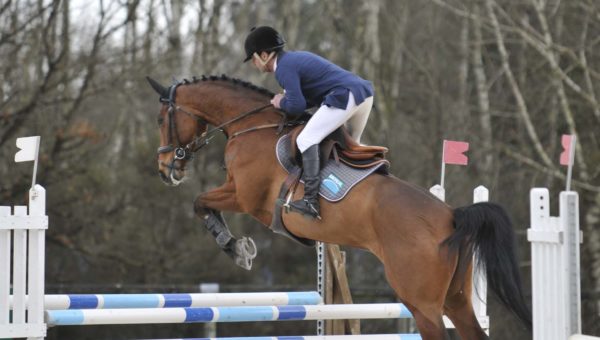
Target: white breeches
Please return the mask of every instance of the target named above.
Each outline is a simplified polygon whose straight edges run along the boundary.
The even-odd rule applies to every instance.
[[[341,109],[324,105],[319,108],[313,115],[307,123],[304,129],[297,137],[297,146],[302,153],[311,146],[319,143],[331,133],[344,124],[345,124],[354,140],[360,143],[360,138],[366,125],[373,103],[373,97],[368,97],[360,105],[356,105],[353,94],[349,91],[349,97],[346,109]]]

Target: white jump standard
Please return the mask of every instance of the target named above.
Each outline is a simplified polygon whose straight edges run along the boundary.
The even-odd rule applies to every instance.
[[[29,207],[25,206],[0,206],[0,338],[10,338],[27,337],[31,340],[42,340],[46,335],[46,325],[43,320],[44,300],[45,234],[48,224],[48,218],[45,211],[46,207],[46,191],[41,185],[35,185],[29,192]],[[13,297],[12,320],[10,318],[9,300],[11,287],[11,269],[12,271],[12,287]],[[26,296],[30,297],[26,305]]]
[[[550,202],[548,189],[542,188],[535,188],[530,191],[531,227],[528,231],[528,239],[532,244],[531,248],[533,329],[533,340],[561,340],[566,339],[571,335],[581,333],[581,327],[580,258],[579,247],[581,240],[581,234],[579,223],[578,193],[571,191],[561,192],[559,206],[560,213],[558,217],[550,217]]]

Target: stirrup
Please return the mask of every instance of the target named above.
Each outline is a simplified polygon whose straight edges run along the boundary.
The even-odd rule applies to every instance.
[[[322,220],[322,219],[318,210],[307,200],[303,198],[302,200],[301,200],[310,211],[311,212],[307,212],[306,210],[299,208],[294,205],[294,203],[299,202],[300,202],[300,200],[293,202],[289,205],[289,210],[299,213],[304,216],[310,217],[314,219]]]

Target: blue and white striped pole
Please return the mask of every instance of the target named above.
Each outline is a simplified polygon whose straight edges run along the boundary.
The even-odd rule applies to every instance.
[[[184,307],[210,307],[233,306],[272,306],[295,305],[315,305],[323,303],[321,296],[316,292],[272,292],[250,293],[204,293],[182,294],[80,294],[58,295],[46,295],[44,299],[45,310],[86,309],[110,309],[133,308],[161,308]]]
[[[396,303],[382,304],[325,305],[242,307],[198,307],[182,308],[114,309],[63,310],[45,311],[46,322],[49,326],[68,325],[94,325],[127,324],[183,323],[220,322],[239,322],[301,320],[338,319],[373,319],[412,318],[411,312],[403,305]]]
[[[343,335],[321,336],[290,336],[270,337],[266,336],[260,337],[236,337],[214,338],[202,338],[168,339],[153,339],[156,340],[346,340],[344,339],[353,340],[420,340],[423,338],[418,334],[369,334],[367,335]]]

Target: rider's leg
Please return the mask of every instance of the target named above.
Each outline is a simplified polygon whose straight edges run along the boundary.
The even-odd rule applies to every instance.
[[[320,180],[319,172],[320,168],[319,145],[317,144],[311,146],[302,153],[304,189],[304,198],[293,202],[290,205],[293,211],[297,211],[304,215],[314,218],[320,218],[319,194]]]
[[[342,109],[325,105],[321,106],[311,117],[302,131],[298,136],[296,141],[298,148],[302,153],[313,145],[317,145],[330,134],[349,120],[356,107],[352,94],[349,92],[349,103],[346,109]]]
[[[353,96],[349,92],[349,102],[346,109],[341,109],[324,105],[319,108],[307,123],[304,129],[297,138],[297,145],[302,154],[303,164],[304,198],[291,203],[292,210],[297,211],[304,215],[314,218],[320,218],[319,198],[318,194],[320,185],[319,169],[319,143],[332,132],[345,123],[356,109]]]
[[[360,144],[360,139],[363,132],[367,123],[373,103],[373,96],[367,98],[359,105],[354,109],[351,115],[346,124],[346,128],[347,127],[351,136],[356,142]],[[353,100],[352,96],[349,100]]]

